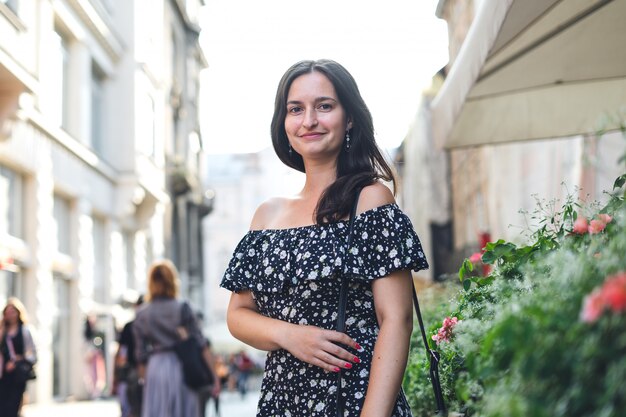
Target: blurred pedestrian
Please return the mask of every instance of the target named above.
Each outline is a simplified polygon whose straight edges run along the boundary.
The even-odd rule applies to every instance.
[[[121,417],[140,417],[142,391],[139,382],[139,378],[135,356],[135,347],[132,326],[135,320],[130,320],[123,328],[118,341],[118,350],[115,357],[114,387],[120,403],[121,413]],[[135,309],[138,309],[143,303],[143,295],[140,295],[135,302]]]
[[[102,350],[104,341],[102,333],[97,331],[96,326],[96,316],[93,314],[88,314],[85,320],[84,326],[85,360],[86,364],[84,378],[88,394],[91,399],[97,399],[102,397],[106,386],[106,370],[103,349]]]
[[[332,60],[300,61],[288,69],[279,81],[271,127],[272,141],[276,154],[284,164],[305,174],[304,186],[297,195],[273,198],[258,206],[251,222],[250,230],[238,243],[220,286],[232,291],[227,316],[228,326],[234,336],[255,348],[268,351],[257,417],[282,416],[410,416],[411,412],[401,386],[407,360],[412,323],[412,272],[428,267],[419,240],[408,217],[397,206],[393,193],[384,183],[396,185],[393,170],[376,144],[372,117],[353,77],[343,66]]]
[[[181,363],[172,347],[181,340],[181,330],[204,347],[205,340],[197,324],[196,319],[188,303],[177,300],[179,282],[174,264],[168,260],[162,260],[154,263],[150,268],[148,275],[148,292],[145,304],[139,310],[132,327],[135,343],[135,350],[140,376],[144,378],[144,390],[142,408],[142,417],[200,417],[200,403],[198,393],[187,386],[184,382]],[[206,360],[208,366],[213,372],[212,361]]]
[[[248,391],[248,381],[251,373],[254,368],[254,363],[245,350],[240,350],[235,356],[235,365],[237,369],[237,379],[236,383],[237,389],[243,399]]]
[[[210,407],[211,401],[214,404],[215,416],[220,416],[220,389],[215,390],[215,385],[200,388],[198,391],[200,399],[200,416],[205,417],[207,407]],[[212,362],[214,373],[214,377],[219,387],[221,388],[222,384],[218,371],[219,357],[213,353],[209,339],[205,338],[205,347],[203,352],[206,356],[204,360]]]
[[[24,306],[17,298],[11,297],[4,308],[2,320],[0,326],[0,417],[17,417],[20,409],[28,378],[34,375],[23,377],[20,368],[20,361],[28,361],[29,365],[34,365],[37,359],[36,350],[32,335],[27,323],[27,314]]]

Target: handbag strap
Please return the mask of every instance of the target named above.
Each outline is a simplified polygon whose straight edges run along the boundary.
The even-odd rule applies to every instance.
[[[440,356],[438,352],[430,348],[428,342],[422,318],[415,286],[413,279],[411,279],[412,285],[413,304],[416,312],[424,345],[426,350],[426,354],[430,361],[429,366],[429,373],[437,407],[436,414],[445,414],[446,408],[441,387],[438,369],[438,367]]]
[[[346,314],[347,300],[349,281],[345,275],[345,270],[341,277],[341,281],[336,328],[337,332],[345,332],[346,326]],[[358,188],[355,193],[355,199],[350,214],[347,241],[347,251],[350,251],[352,239],[354,224],[361,188]],[[337,416],[343,416],[344,403],[343,399],[342,376],[342,372],[341,368],[337,376]]]

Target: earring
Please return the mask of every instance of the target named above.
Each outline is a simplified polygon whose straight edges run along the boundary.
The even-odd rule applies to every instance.
[[[349,131],[346,131],[345,141],[346,145],[346,150],[349,151],[350,147],[350,135]]]
[[[291,158],[293,154],[293,149],[290,143],[289,142],[288,147],[289,157]]]

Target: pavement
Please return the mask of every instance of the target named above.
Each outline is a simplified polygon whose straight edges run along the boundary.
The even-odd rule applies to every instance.
[[[35,404],[25,405],[22,409],[22,417],[120,417],[120,411],[118,403],[115,398],[109,398],[90,401],[57,402],[42,404]],[[221,412],[219,417],[254,417],[256,414],[256,408],[259,396],[259,391],[253,391],[248,393],[243,398],[238,392],[222,392],[221,397],[220,406]],[[208,402],[206,417],[217,417],[215,412],[213,402]]]

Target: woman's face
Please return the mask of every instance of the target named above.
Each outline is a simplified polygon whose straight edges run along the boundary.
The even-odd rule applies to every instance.
[[[19,313],[17,309],[13,306],[9,305],[5,308],[3,318],[5,323],[10,324],[14,324],[18,322],[19,317]]]
[[[347,129],[351,128],[351,122],[347,121],[346,112],[338,99],[334,87],[327,77],[319,72],[315,71],[300,76],[293,81],[288,92],[287,103],[287,111],[284,124],[289,141],[294,150],[300,154],[304,160],[330,156],[336,158],[341,149]]]

